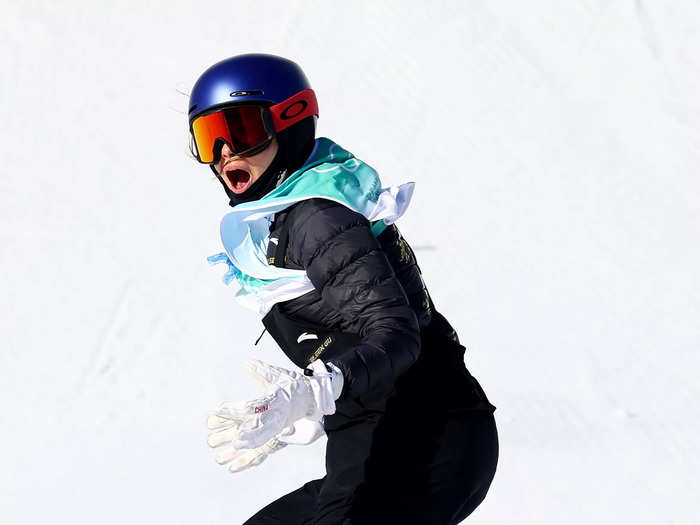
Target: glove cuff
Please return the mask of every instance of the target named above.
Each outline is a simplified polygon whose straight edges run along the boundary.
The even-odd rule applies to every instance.
[[[326,364],[320,360],[316,360],[307,367],[304,371],[305,376],[309,376],[309,382],[314,396],[316,408],[311,416],[315,416],[320,417],[324,415],[331,415],[335,413],[335,401],[342,393],[344,382],[343,374],[337,366],[331,363]]]
[[[331,362],[325,363],[326,368],[331,374],[331,380],[333,391],[334,400],[337,400],[341,395],[343,390],[344,384],[344,376],[340,368]]]

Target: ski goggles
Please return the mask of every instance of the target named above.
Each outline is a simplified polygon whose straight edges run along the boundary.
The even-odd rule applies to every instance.
[[[190,126],[191,137],[190,149],[194,157],[201,163],[211,164],[218,160],[223,143],[227,144],[235,156],[250,156],[259,153],[269,145],[276,133],[311,115],[318,115],[318,108],[315,96],[311,89],[306,89],[278,104],[270,106],[254,105],[240,105],[224,107],[212,112],[195,117]]]

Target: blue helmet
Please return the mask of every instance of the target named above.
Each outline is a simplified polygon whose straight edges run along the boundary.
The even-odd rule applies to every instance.
[[[191,147],[193,155],[199,162],[208,163],[229,197],[231,206],[259,198],[270,191],[288,175],[303,165],[313,149],[318,108],[316,97],[304,73],[296,63],[278,56],[267,54],[244,54],[225,59],[208,68],[198,79],[192,89],[189,102],[188,120],[191,134]],[[211,162],[200,157],[200,150],[212,151],[215,163],[222,147],[221,139],[233,142],[233,131],[244,129],[232,127],[224,115],[240,113],[242,109],[235,106],[261,105],[261,116],[264,128],[264,134],[256,134],[255,139],[268,139],[259,143],[264,148],[275,137],[278,144],[278,151],[271,164],[259,179],[242,194],[234,194],[227,186]],[[201,139],[201,147],[199,143],[193,150],[193,143]],[[217,136],[220,131],[229,137]],[[258,151],[254,146],[247,151]]]
[[[260,103],[267,106],[274,106],[283,102],[306,90],[310,91],[315,111],[311,114],[318,115],[315,96],[303,71],[298,65],[290,60],[270,54],[244,54],[225,59],[208,68],[197,80],[190,95],[188,116],[190,125],[197,116],[226,106],[242,103]],[[297,117],[295,109],[299,108],[299,101],[291,101],[297,105],[290,113]],[[289,108],[279,108],[281,112]],[[303,118],[309,115],[298,115]],[[278,127],[275,121],[276,132]]]

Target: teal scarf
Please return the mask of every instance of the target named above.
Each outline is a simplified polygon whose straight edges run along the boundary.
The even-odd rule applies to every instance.
[[[303,200],[314,198],[328,199],[344,205],[367,218],[372,224],[373,233],[377,235],[404,213],[410,201],[413,189],[413,182],[382,190],[380,179],[375,170],[327,138],[318,138],[310,156],[302,167],[290,175],[282,184],[259,200],[239,204],[222,219],[220,231],[226,253],[218,254],[209,258],[211,263],[226,262],[229,266],[229,271],[223,279],[227,284],[235,278],[241,287],[237,296],[260,293],[261,289],[270,287],[278,291],[286,286],[308,289],[310,283],[304,271],[279,268],[267,264],[267,246],[269,242],[269,226],[275,213]]]

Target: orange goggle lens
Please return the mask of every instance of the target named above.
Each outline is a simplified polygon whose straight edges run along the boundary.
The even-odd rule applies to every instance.
[[[193,121],[191,129],[193,141],[196,148],[195,154],[201,163],[211,163],[215,161],[215,147],[218,139],[222,139],[231,147],[234,154],[243,155],[247,152],[255,149],[271,139],[273,135],[266,127],[264,117],[265,108],[258,106],[239,106],[225,109],[198,117]]]

